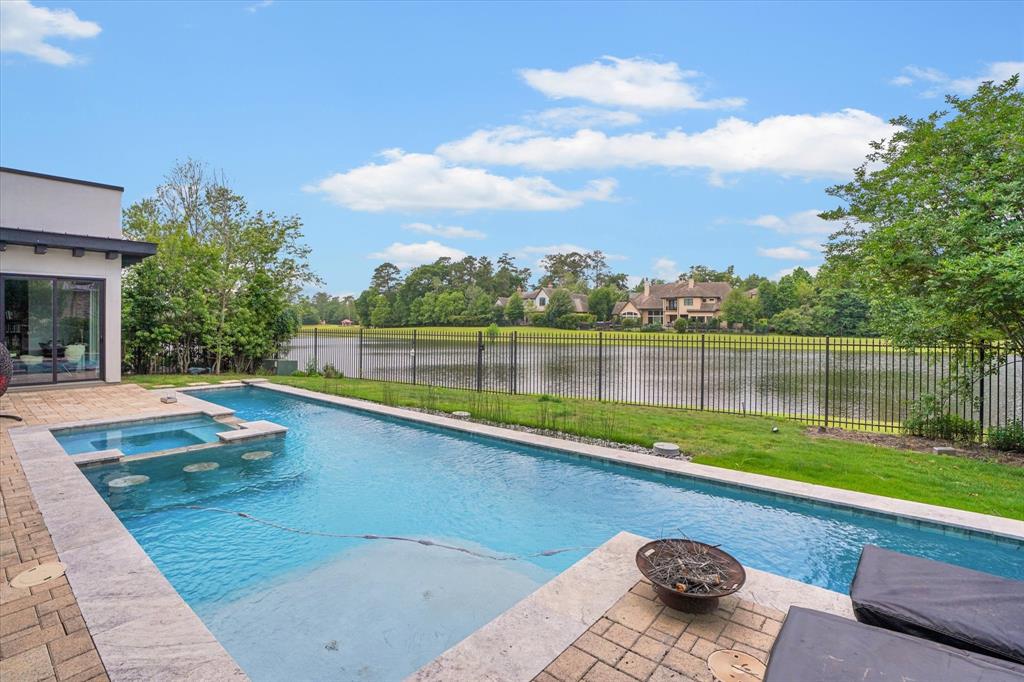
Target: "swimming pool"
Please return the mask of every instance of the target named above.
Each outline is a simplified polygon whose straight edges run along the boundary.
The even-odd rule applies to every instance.
[[[118,448],[126,456],[219,441],[217,433],[229,431],[234,427],[218,422],[206,415],[191,415],[184,417],[176,417],[101,426],[56,430],[52,433],[66,451],[72,455]]]
[[[589,551],[585,549],[516,561],[496,561],[408,543],[372,542],[302,534],[265,525],[229,512],[241,511],[290,529],[342,534],[389,534],[436,540],[494,555],[526,555],[556,548],[599,545],[622,529],[653,537],[679,533],[721,545],[748,565],[845,593],[862,545],[869,543],[1024,579],[1024,550],[1019,542],[1001,541],[714,484],[585,459],[363,413],[255,388],[204,390],[202,398],[234,409],[244,420],[268,419],[291,428],[284,438],[85,470],[89,478],[166,576],[254,680],[400,679],[497,615]],[[150,476],[149,484],[113,492],[106,483],[127,473]],[[208,460],[221,465],[212,471],[185,474],[183,467]],[[241,455],[254,450],[270,451],[269,457],[249,461]]]

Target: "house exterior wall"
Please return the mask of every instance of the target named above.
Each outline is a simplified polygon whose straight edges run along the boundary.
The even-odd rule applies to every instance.
[[[0,171],[0,227],[13,228],[121,239],[121,189]],[[121,255],[108,260],[105,254],[87,251],[81,257],[74,257],[69,249],[50,248],[45,254],[36,254],[30,246],[9,245],[0,254],[0,271],[5,275],[31,275],[96,279],[103,281],[103,380],[115,384],[121,380]]]
[[[0,225],[5,227],[112,238],[121,238],[121,191],[111,188],[50,179],[4,171],[0,171]]]

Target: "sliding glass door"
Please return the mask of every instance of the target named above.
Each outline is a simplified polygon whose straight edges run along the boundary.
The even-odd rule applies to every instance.
[[[103,378],[102,317],[103,283],[99,280],[9,275],[3,275],[0,279],[2,314],[0,318],[3,340],[12,357],[14,369],[11,385],[62,382]]]

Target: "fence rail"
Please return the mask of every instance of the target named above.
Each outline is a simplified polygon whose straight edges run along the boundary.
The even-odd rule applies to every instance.
[[[1019,356],[1002,357],[992,345],[971,348],[935,347],[901,350],[880,339],[812,338],[709,335],[650,335],[635,333],[546,334],[527,331],[504,332],[493,336],[478,332],[401,329],[316,329],[299,332],[280,357],[297,361],[299,370],[332,368],[349,377],[443,387],[515,394],[543,394],[737,414],[755,414],[793,418],[809,424],[886,432],[898,431],[914,401],[927,394],[948,394],[947,411],[977,424],[981,432],[1024,418],[1024,363]],[[965,387],[955,380],[985,358],[1001,358],[994,370]]]

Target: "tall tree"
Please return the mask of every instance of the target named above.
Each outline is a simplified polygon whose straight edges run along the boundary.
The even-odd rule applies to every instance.
[[[397,266],[389,262],[385,262],[375,268],[371,277],[370,287],[378,293],[387,296],[393,294],[401,282],[401,271]]]
[[[588,297],[588,308],[591,314],[595,315],[597,320],[604,321],[611,319],[613,309],[619,298],[619,290],[611,286],[602,286],[591,291]]]
[[[1011,351],[1024,355],[1024,98],[1016,76],[1002,83],[983,83],[971,98],[946,97],[953,112],[940,111],[918,120],[904,115],[891,121],[900,129],[889,139],[876,142],[851,182],[831,187],[827,192],[845,204],[821,215],[828,220],[843,220],[846,226],[831,238],[825,252],[829,263],[848,272],[870,304],[874,325],[898,344],[908,346],[940,342],[971,343],[988,339],[1005,339]]]
[[[518,291],[514,291],[508,299],[506,304],[504,313],[507,321],[512,324],[518,324],[525,318],[525,306],[522,298]]]

